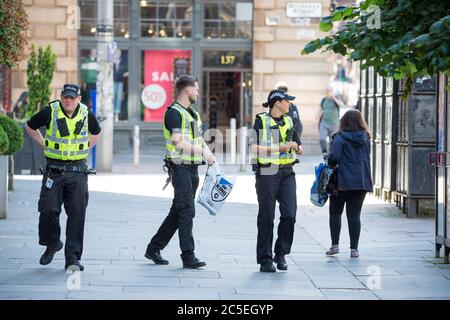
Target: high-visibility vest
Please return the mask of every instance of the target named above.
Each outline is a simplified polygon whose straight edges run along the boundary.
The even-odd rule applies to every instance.
[[[183,140],[186,141],[192,145],[202,148],[202,124],[199,113],[196,110],[192,109],[195,113],[197,117],[197,120],[183,107],[177,103],[173,103],[167,110],[171,108],[178,111],[181,117],[181,130],[180,134],[183,136]],[[172,135],[169,129],[167,129],[164,122],[163,127],[163,134],[166,141],[166,159],[175,163],[182,163],[201,164],[203,159],[202,154],[196,154],[183,152],[182,150],[177,150],[172,140]]]
[[[76,116],[72,118],[67,117],[62,110],[62,106],[60,106],[60,101],[57,100],[50,103],[51,111],[51,119],[49,128],[46,131],[44,143],[45,143],[44,154],[45,157],[58,160],[69,161],[82,160],[87,158],[89,150],[88,112],[88,107],[80,102],[79,109]],[[59,130],[57,120],[60,119],[65,119],[69,133],[69,135],[62,137]],[[83,125],[79,134],[75,134],[76,124],[78,121],[83,121]]]
[[[269,147],[279,147],[281,143],[288,142],[288,131],[293,129],[293,122],[291,118],[287,115],[283,115],[284,122],[284,126],[279,126],[275,121],[270,115],[269,113],[265,112],[257,115],[261,120],[262,124],[262,129],[259,134],[259,145]],[[296,159],[296,153],[292,151],[282,153],[278,151],[267,154],[263,154],[259,153],[257,157],[258,164],[264,164],[285,165],[294,163]],[[274,141],[271,130],[271,126],[272,128],[277,127],[278,131],[279,130],[281,141]]]

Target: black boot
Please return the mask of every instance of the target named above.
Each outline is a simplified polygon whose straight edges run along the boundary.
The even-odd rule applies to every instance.
[[[260,269],[261,272],[276,272],[276,269],[272,263],[273,262],[265,262],[267,263],[262,263]]]
[[[47,265],[52,262],[52,261],[54,257],[55,253],[62,249],[63,245],[63,242],[59,241],[59,243],[55,246],[48,246],[46,250],[43,254],[40,259],[40,264],[43,265]]]
[[[283,270],[284,271],[288,269],[287,263],[286,262],[285,257],[280,255],[281,256],[275,256],[274,261],[277,265],[277,269],[279,270]]]
[[[146,250],[145,257],[151,260],[156,264],[163,265],[167,265],[169,264],[168,260],[165,260],[161,255],[159,250],[151,251]]]
[[[206,266],[206,263],[202,261],[201,261],[195,257],[193,257],[193,258],[185,260],[183,260],[183,268],[187,268],[194,269]]]

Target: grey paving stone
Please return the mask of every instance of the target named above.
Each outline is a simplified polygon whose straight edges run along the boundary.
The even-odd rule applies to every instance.
[[[125,284],[128,286],[157,287],[177,287],[181,286],[179,278],[157,277],[136,277],[124,276],[120,277],[110,277],[94,278],[90,279],[89,284],[92,286],[124,286]]]
[[[376,292],[377,296],[384,300],[403,299],[432,299],[436,298],[445,299],[450,299],[450,290],[447,288],[429,288],[425,289],[423,288],[411,289],[413,288],[406,290],[402,289],[380,290]]]
[[[261,290],[269,290],[270,292],[273,290],[280,290],[293,288],[314,289],[315,287],[311,281],[290,281],[268,280],[262,280],[256,281],[249,279],[248,280],[242,279],[237,279],[230,281],[230,279],[185,279],[181,278],[181,286],[186,287],[193,287],[216,288],[257,288]]]
[[[325,296],[320,297],[315,295],[311,296],[303,296],[300,298],[296,296],[268,294],[221,294],[220,297],[221,300],[255,300],[268,301],[267,304],[271,300],[326,300]]]
[[[30,292],[26,290],[27,291],[17,292],[19,291],[13,292],[0,292],[0,299],[9,300],[62,300],[66,299],[67,295],[64,293],[40,293]]]
[[[379,299],[375,294],[368,290],[358,290],[338,289],[321,289],[321,291],[325,296],[327,299],[332,300],[379,300]]]
[[[309,189],[312,182],[312,169],[319,159],[307,156],[297,168],[298,209],[294,240],[291,252],[287,257],[289,271],[270,274],[261,273],[256,262],[256,227],[258,207],[254,190],[254,178],[250,172],[237,174],[236,192],[230,196],[219,215],[214,217],[198,206],[194,224],[196,255],[209,264],[202,270],[187,270],[182,268],[178,235],[175,235],[162,255],[170,261],[169,266],[156,266],[144,257],[146,246],[167,214],[171,204],[173,190],[160,191],[166,177],[152,164],[138,168],[121,163],[119,171],[134,170],[137,174],[100,174],[90,178],[90,202],[87,213],[84,249],[82,261],[86,268],[81,277],[81,289],[67,291],[63,251],[57,254],[51,266],[39,266],[39,258],[45,248],[38,245],[37,225],[38,221],[37,205],[40,181],[25,176],[17,177],[15,183],[16,191],[10,194],[9,207],[12,213],[6,220],[0,220],[0,299],[187,299],[301,299],[449,299],[450,267],[442,265],[434,256],[434,219],[407,219],[394,205],[383,203],[368,196],[363,209],[359,259],[350,259],[348,228],[343,216],[341,236],[341,253],[334,257],[326,257],[324,253],[330,244],[327,207],[321,208],[312,206],[309,201]],[[369,278],[372,268],[380,268],[380,289],[370,287]],[[66,218],[64,211],[61,216],[62,236],[63,241]],[[238,167],[227,167],[230,173]],[[279,219],[278,205],[275,220]],[[153,181],[144,186],[142,181]]]

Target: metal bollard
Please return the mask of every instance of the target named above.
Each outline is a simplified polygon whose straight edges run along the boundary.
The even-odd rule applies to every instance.
[[[236,162],[236,135],[237,137],[236,130],[236,119],[231,117],[230,122],[230,162],[231,164],[235,164]]]
[[[134,128],[133,133],[134,131],[133,140],[133,148],[134,154],[133,163],[135,166],[139,165],[140,159],[140,142],[139,131],[139,127],[138,125],[134,125]]]
[[[240,171],[245,171],[246,162],[247,144],[247,126],[246,128],[245,126],[240,128],[240,143],[239,147],[240,151]]]

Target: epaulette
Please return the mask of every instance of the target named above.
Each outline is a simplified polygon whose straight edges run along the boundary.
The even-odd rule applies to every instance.
[[[256,113],[256,117],[261,116],[259,115],[267,114],[267,112],[261,112],[257,114]]]
[[[59,102],[57,103],[61,102],[57,99],[57,100],[50,101],[48,104],[48,105],[51,109],[51,104],[55,102]]]

